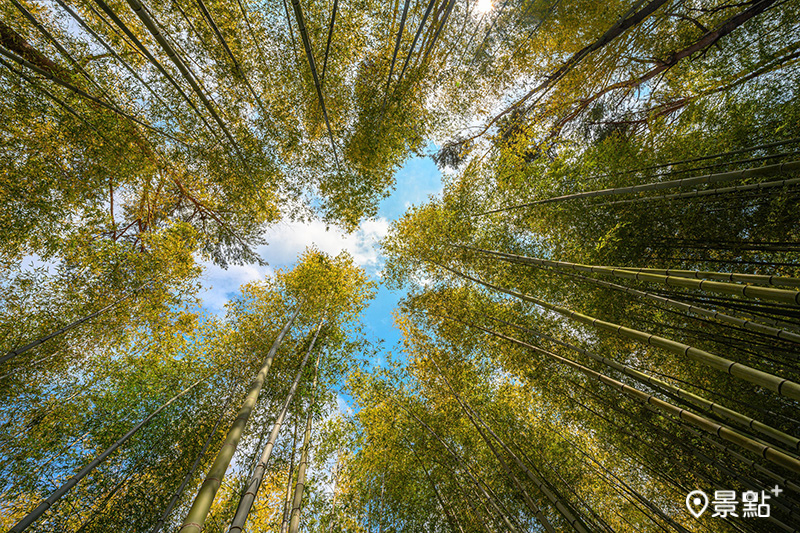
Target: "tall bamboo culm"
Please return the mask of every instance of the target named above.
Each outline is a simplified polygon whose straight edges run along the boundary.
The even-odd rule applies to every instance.
[[[308,410],[306,426],[300,461],[298,467],[297,481],[295,487],[291,516],[289,524],[289,533],[298,533],[299,528],[301,507],[305,484],[305,475],[307,470],[313,417],[313,409],[316,399],[319,371],[319,366],[320,358],[318,357],[312,389],[312,396],[308,406]]]
[[[243,531],[247,517],[252,507],[263,479],[270,456],[282,425],[300,382],[306,365],[315,345],[324,320],[321,319],[316,329],[315,333],[285,400],[281,410],[275,421],[269,437],[259,461],[254,470],[253,474],[248,482],[246,490],[240,500],[228,533],[238,533]],[[317,360],[317,369],[319,365],[319,354]]]
[[[300,305],[281,330],[269,351],[260,370],[253,382],[242,406],[230,430],[183,523],[179,533],[200,533],[211,508],[214,499],[227,469],[236,450],[250,416],[256,404],[267,374],[277,351],[300,311]]]

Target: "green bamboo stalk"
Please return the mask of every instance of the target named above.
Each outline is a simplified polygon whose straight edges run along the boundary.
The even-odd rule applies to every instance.
[[[0,45],[0,54],[65,88],[84,98],[129,120],[147,129],[185,146],[185,142],[162,130],[146,123],[118,108],[88,93],[69,82],[58,77],[10,51]]]
[[[800,334],[791,332],[786,330],[765,325],[749,320],[742,319],[726,314],[678,301],[658,295],[591,278],[576,274],[566,273],[566,274],[582,280],[590,282],[599,286],[613,289],[642,298],[646,298],[689,313],[718,320],[721,322],[739,327],[743,329],[775,337],[783,340],[800,343]]]
[[[185,489],[198,467],[213,439],[223,419],[232,396],[229,396],[222,408],[219,416],[215,424],[211,430],[195,460],[168,504],[166,508],[152,529],[150,533],[159,533],[167,519],[183,493]]]
[[[181,528],[179,533],[200,533],[211,508],[213,501],[228,467],[232,459],[251,414],[257,402],[259,394],[278,348],[300,312],[302,306],[298,305],[297,309],[282,328],[271,347],[262,366],[251,385],[249,391],[227,436],[188,513]]]
[[[665,275],[633,270],[626,267],[617,267],[594,265],[548,260],[460,245],[452,245],[458,248],[462,248],[489,255],[498,257],[508,262],[527,264],[556,268],[562,268],[585,272],[614,276],[626,279],[631,279],[705,291],[769,300],[796,306],[800,305],[800,291],[748,285],[738,285],[715,281],[693,279],[685,276]],[[787,278],[792,281],[798,278]]]
[[[709,437],[705,434],[698,432],[682,421],[678,421],[683,425],[685,430],[691,433],[692,435],[701,439],[712,446],[722,451],[738,461],[742,462],[745,466],[761,473],[772,479],[781,485],[794,491],[800,493],[800,484],[770,470],[757,462],[742,455],[727,445],[719,442]]]
[[[409,50],[398,78],[397,85],[399,86],[403,78],[416,45],[424,27],[426,21],[434,5],[436,0],[430,0],[421,20],[420,24],[416,32],[413,40],[409,48]]]
[[[329,136],[336,166],[339,168],[339,163],[333,135],[325,104],[320,81],[317,72],[310,40],[305,25],[302,9],[298,0],[292,0],[292,4],[307,59],[317,93],[320,106]]]
[[[248,89],[256,101],[264,117],[264,118],[269,116],[263,103],[251,84],[248,77],[233,54],[228,44],[205,4],[203,0],[196,0],[198,6],[220,42],[234,66],[236,71],[243,80]]]
[[[594,207],[617,205],[652,201],[657,200],[666,200],[712,196],[743,191],[761,190],[796,185],[800,182],[800,178],[787,178],[787,179],[751,184],[745,184],[727,187],[717,188],[676,193],[665,195],[650,196],[642,198],[630,199],[597,204]]]
[[[763,482],[754,478],[742,475],[684,442],[680,438],[649,422],[650,428],[658,434],[673,442],[678,446],[687,451],[707,464],[736,479],[753,489],[760,489],[764,486]],[[714,447],[721,449],[733,458],[742,461],[752,469],[759,469],[778,481],[783,486],[792,490],[797,490],[797,485],[768,470],[751,460],[745,458],[728,447],[693,429],[681,420],[664,417],[665,420],[677,425],[683,430],[691,434],[696,438],[706,441]],[[653,444],[646,441],[639,435],[605,417],[582,403],[572,399],[576,404],[604,420],[618,432],[634,438],[648,447]],[[778,500],[774,504],[779,506],[794,518],[800,517],[796,510],[796,505],[790,501],[784,502]],[[605,406],[626,416],[632,416],[628,412],[601,398],[581,385],[575,384],[595,396]],[[686,493],[690,490],[669,478],[663,476],[681,492]],[[718,484],[719,481],[692,470],[709,484]],[[668,455],[662,450],[654,450],[663,458],[674,461],[674,457]],[[650,405],[642,405],[649,411],[663,417],[659,411]],[[651,467],[650,470],[658,475],[664,476]],[[581,449],[577,448],[580,453],[587,455]],[[574,447],[577,445],[566,440]],[[641,465],[645,463],[640,459]],[[792,529],[785,528],[788,532]]]
[[[707,160],[716,158],[727,157],[753,151],[762,150],[800,142],[800,137],[777,141],[735,150],[671,162],[659,164],[621,172],[590,177],[589,180],[594,180],[611,177],[617,177],[623,175],[650,170],[654,170],[667,167],[672,167],[684,164]]]
[[[713,271],[699,271],[672,269],[642,268],[622,267],[626,270],[633,272],[643,272],[678,277],[684,277],[698,279],[722,280],[731,282],[746,283],[771,286],[783,286],[800,287],[800,278],[779,276],[736,273],[717,272]]]
[[[507,475],[522,494],[527,506],[534,514],[546,531],[553,533],[556,531],[533,500],[519,480],[513,473],[507,462],[498,452],[496,448],[476,420],[473,411],[455,390],[433,357],[430,357],[439,375],[443,380],[463,411],[480,435]],[[580,521],[559,501],[551,501],[578,533],[588,533],[588,531]],[[543,493],[540,479],[537,487]],[[544,493],[550,499],[551,493]]]
[[[139,18],[165,53],[175,65],[192,88],[219,127],[234,149],[244,166],[249,170],[246,159],[238,144],[202,89],[198,82],[189,70],[181,58],[177,55],[172,47],[161,33],[156,24],[138,0],[126,0],[127,3],[134,12]],[[260,191],[256,188],[256,192],[260,195]]]
[[[410,445],[408,446],[430,485],[439,504],[445,514],[452,533],[456,533],[456,525],[461,533],[465,532],[456,519],[449,506],[445,504],[442,496],[436,485],[416,451],[414,445]]]
[[[555,429],[551,424],[547,423],[547,426],[551,428],[563,441],[568,443],[591,462],[590,464],[597,465],[593,468],[600,473],[602,478],[606,480],[617,492],[627,498],[625,495],[628,494],[637,501],[644,505],[649,511],[649,513],[653,513],[668,523],[677,531],[684,533],[689,533],[686,529],[667,514],[624,480],[576,444],[564,437],[562,433]],[[595,414],[595,411],[584,405],[584,404],[573,399],[577,404]],[[654,516],[643,512],[653,523],[658,524]],[[659,474],[663,477],[671,482],[671,478],[660,473]],[[640,458],[640,464],[647,464],[642,462]],[[630,413],[625,412],[626,415]]]
[[[170,114],[174,118],[185,128],[183,123],[180,118],[152,87],[146,82],[130,64],[126,61],[77,13],[63,0],[55,0],[61,8],[68,12],[73,19],[99,43],[110,54],[144,86],[153,96]]]
[[[438,39],[448,20],[453,8],[455,4],[455,0],[449,0],[446,6],[444,14],[442,20],[439,25],[430,43],[428,44],[421,62],[424,65],[433,50]]]
[[[610,196],[660,190],[683,187],[721,183],[761,176],[767,176],[800,170],[800,161],[792,161],[749,169],[710,174],[673,180],[654,182],[644,184],[576,193],[532,202],[528,205],[537,205],[575,199],[592,198],[602,196]]]
[[[319,375],[319,365],[321,357],[321,351],[317,358],[312,390],[311,399],[308,405],[308,409],[306,426],[300,461],[298,467],[297,479],[295,487],[292,511],[289,523],[289,533],[298,533],[300,521],[300,516],[302,501],[305,485],[305,479],[308,466],[311,441],[311,434],[313,418],[313,410],[316,400]]]
[[[189,105],[205,126],[216,139],[220,137],[204,116],[171,74],[165,68],[149,51],[130,29],[103,0],[93,0],[100,8],[112,21],[131,41],[135,49],[141,53],[170,83],[176,90],[179,94]]]
[[[405,24],[410,3],[410,0],[405,0],[402,14],[396,40],[386,84],[384,92],[384,97],[380,116],[382,117],[385,109],[389,93],[389,88],[396,61]]]
[[[86,80],[100,91],[102,95],[110,100],[110,98],[106,91],[97,83],[83,67],[56,38],[24,5],[17,0],[10,0],[13,5],[22,13],[25,18],[29,20],[46,39],[52,43],[59,53],[68,59]]]
[[[295,417],[291,455],[288,476],[282,516],[281,520],[280,533],[287,533],[289,525],[289,518],[291,513],[292,503],[292,488],[294,476],[296,449],[298,432],[299,420]]]
[[[39,518],[63,496],[82,479],[103,462],[116,450],[161,412],[201,383],[207,380],[210,375],[198,380],[163,404],[130,430],[96,458],[64,483],[10,529],[8,533],[20,533],[26,529]]]
[[[298,387],[308,360],[312,352],[324,321],[322,318],[316,329],[315,333],[285,400],[280,412],[276,419],[259,461],[256,466],[244,493],[240,499],[230,527],[227,533],[237,533],[243,531],[245,523],[254,503],[258,491],[263,480],[270,457],[282,425]],[[320,351],[317,360],[317,368],[319,367]]]
[[[484,533],[494,533],[489,527],[490,522],[496,522],[492,516],[484,500],[480,500],[481,507],[480,508],[474,503],[475,498],[471,497],[459,480],[459,476],[455,470],[440,462],[440,466],[444,467],[451,476],[453,484],[456,486],[461,497],[472,511],[474,518],[474,523],[479,523],[482,527]],[[482,509],[483,515],[481,515],[480,509]],[[465,518],[469,519],[468,514]]]
[[[701,185],[726,182],[760,176],[766,176],[795,171],[800,169],[800,161],[788,162],[749,169],[702,175],[694,177],[629,186],[576,193],[500,208],[484,211],[471,216],[479,216],[550,203],[578,199],[592,198],[602,196],[610,196],[660,190],[671,188]]]
[[[630,376],[647,385],[664,390],[682,399],[746,427],[769,436],[781,442],[794,451],[800,451],[800,440],[779,430],[740,413],[685,390],[626,365],[563,341],[541,332],[513,324],[500,319],[494,319],[543,338],[584,355],[613,369]]]
[[[499,501],[495,501],[496,497],[487,492],[487,488],[472,472],[457,452],[448,444],[427,424],[412,411],[401,403],[395,400],[393,403],[405,411],[416,420],[418,424],[431,434],[445,449],[468,476],[472,482],[481,492],[485,500],[494,508],[496,513],[500,516],[508,530],[517,533],[521,533],[518,528],[511,523],[509,519],[508,513],[502,511],[499,505]],[[487,514],[491,515],[487,509]]]
[[[720,438],[736,444],[770,461],[796,473],[800,473],[800,460],[781,451],[771,446],[758,442],[736,430],[722,424],[717,423],[690,411],[675,406],[654,396],[629,386],[571,360],[520,340],[471,323],[471,327],[539,353],[579,371],[589,377],[595,379],[644,403],[652,405],[661,411],[671,415]]]
[[[704,364],[715,370],[720,371],[776,392],[780,395],[800,401],[800,384],[721,357],[703,350],[658,336],[578,313],[557,305],[551,304],[542,300],[494,285],[436,263],[441,267],[457,275],[498,291],[545,308],[582,323],[608,331],[643,343],[661,348]]]
[[[37,340],[31,342],[21,347],[10,351],[0,358],[0,364],[5,362],[42,344],[47,341],[68,331],[94,318],[125,301],[143,290],[147,286],[153,282],[147,282],[138,288],[132,291],[123,297],[97,311],[79,319]]]
[[[26,74],[21,70],[16,69],[12,64],[7,62],[0,56],[0,64],[13,73],[19,76],[42,93],[52,100],[87,126],[99,137],[109,145],[116,144],[100,132],[97,127],[90,122],[73,108],[45,88],[35,80]]]
[[[332,491],[333,493],[330,514],[330,519],[325,528],[325,533],[329,533],[336,520],[336,515],[337,493],[341,467],[341,458],[342,452],[341,445],[337,451],[337,461],[334,469],[333,478],[333,484]]]
[[[330,47],[332,39],[333,32],[338,6],[338,0],[334,0],[332,11],[331,19],[329,24],[327,41],[324,56],[322,72],[320,78],[320,86],[324,88],[324,83],[328,60]]]

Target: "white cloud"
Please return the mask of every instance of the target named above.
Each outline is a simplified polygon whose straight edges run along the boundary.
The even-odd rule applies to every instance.
[[[362,267],[371,275],[375,275],[382,263],[377,244],[388,232],[389,222],[385,219],[365,220],[356,232],[349,234],[333,224],[329,226],[318,220],[306,222],[283,222],[269,229],[266,234],[269,245],[261,248],[259,251],[266,261],[277,267],[293,264],[300,253],[310,246],[315,245],[318,249],[331,255],[336,255],[344,249],[352,256],[356,264]]]
[[[206,261],[204,265],[204,271],[201,277],[204,290],[198,295],[203,299],[203,304],[210,312],[218,314],[223,312],[225,303],[229,300],[231,296],[239,291],[239,287],[246,283],[274,275],[274,269],[270,266],[246,265],[230,265],[227,270]]]
[[[267,246],[260,247],[258,251],[270,266],[245,265],[241,266],[232,265],[226,270],[210,263],[204,263],[203,285],[206,290],[200,295],[206,308],[213,313],[221,313],[227,300],[238,291],[242,284],[274,275],[276,269],[293,265],[299,255],[308,247],[314,245],[322,251],[335,256],[345,249],[353,258],[355,263],[366,271],[371,277],[379,278],[383,260],[379,253],[378,242],[388,233],[389,221],[383,218],[364,221],[356,232],[349,234],[333,224],[329,226],[318,220],[306,222],[280,222],[266,231]]]

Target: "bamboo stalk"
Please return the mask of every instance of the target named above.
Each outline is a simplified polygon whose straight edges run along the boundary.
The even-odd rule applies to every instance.
[[[207,380],[210,375],[198,380],[163,404],[130,430],[96,458],[64,483],[10,529],[8,533],[20,533],[26,529],[39,518],[63,496],[82,479],[103,462],[116,450],[161,412],[201,383]]]
[[[430,0],[421,20],[420,24],[410,47],[400,74],[398,78],[397,84],[399,87],[407,68],[417,42],[424,27],[424,25],[431,11],[436,0]]]
[[[751,184],[745,184],[721,188],[716,188],[704,190],[699,190],[665,195],[651,196],[640,198],[616,201],[599,204],[595,204],[591,207],[598,207],[636,203],[658,200],[665,200],[711,196],[736,192],[757,190],[757,191],[800,184],[800,178],[791,178],[787,179]]]
[[[322,91],[322,87],[317,72],[310,40],[305,25],[302,9],[298,0],[292,0],[292,4],[295,15],[309,65],[317,93],[320,106],[327,129],[335,162],[337,169],[339,168],[339,163],[333,135]]]
[[[791,332],[786,330],[765,325],[749,320],[742,319],[715,311],[681,302],[662,296],[638,290],[608,282],[575,274],[567,274],[581,280],[590,282],[599,286],[609,288],[627,293],[637,297],[650,299],[673,308],[679,309],[688,313],[711,318],[746,330],[771,336],[783,340],[800,343],[800,334]]]
[[[800,306],[800,291],[795,290],[747,285],[730,284],[725,282],[694,279],[685,276],[665,275],[655,273],[632,270],[625,267],[615,267],[583,264],[534,258],[512,254],[459,245],[453,245],[458,248],[462,248],[498,257],[508,262],[527,264],[555,268],[564,268],[584,272],[595,273],[640,281],[644,281],[700,290],[767,300],[789,304],[793,306]],[[791,284],[798,278],[788,278]]]
[[[247,162],[240,147],[198,83],[181,58],[177,55],[172,47],[161,33],[156,24],[138,0],[126,0],[127,3],[134,12],[139,18],[156,41],[165,53],[175,65],[192,88],[219,127],[234,149],[244,166],[249,169]],[[260,195],[260,191],[256,188],[256,192]]]
[[[389,92],[389,88],[396,61],[405,24],[410,3],[410,0],[405,0],[402,14],[396,40],[386,84],[381,112],[381,118],[385,109]]]
[[[28,68],[38,74],[94,103],[115,113],[143,127],[178,143],[185,145],[185,142],[162,130],[146,123],[118,108],[88,93],[67,81],[66,81],[39,67],[27,60],[0,46],[0,54],[17,63]]]
[[[605,189],[571,194],[539,200],[511,206],[484,211],[473,215],[475,217],[500,212],[567,200],[591,198],[602,196],[609,196],[661,190],[672,188],[720,183],[760,176],[766,176],[797,171],[800,167],[800,161],[792,161],[749,169],[710,174],[693,177],[622,187]]]
[[[164,67],[149,51],[130,29],[103,0],[93,0],[100,8],[112,21],[131,41],[136,49],[169,81],[179,94],[188,104],[215,138],[219,140],[219,136],[204,116],[171,74]]]
[[[63,0],[55,0],[61,8],[68,12],[72,18],[98,42],[118,61],[131,73],[176,120],[184,127],[183,123],[176,113],[172,109],[158,94],[148,83],[143,80],[133,67],[126,61],[79,15]]]
[[[396,405],[405,411],[410,415],[439,442],[461,467],[473,483],[481,492],[484,498],[485,502],[487,502],[492,506],[503,521],[508,530],[517,533],[521,533],[518,528],[511,523],[509,519],[508,513],[503,512],[498,505],[499,502],[495,501],[496,496],[494,497],[488,492],[486,487],[475,476],[455,450],[449,445],[427,424],[412,411],[400,403],[395,401]],[[487,514],[491,515],[487,510]]]
[[[306,473],[308,466],[311,443],[311,434],[313,418],[313,409],[316,402],[318,381],[319,377],[319,366],[321,355],[321,351],[317,358],[316,366],[312,388],[312,392],[311,399],[308,405],[307,419],[300,461],[298,467],[297,479],[295,487],[291,517],[290,517],[288,533],[298,533],[300,522],[300,515],[305,483]]]
[[[471,323],[470,326],[502,339],[507,340],[553,359],[581,372],[590,378],[595,379],[644,403],[652,405],[661,411],[676,417],[723,439],[736,444],[770,461],[796,473],[800,473],[800,461],[773,447],[756,441],[734,429],[707,419],[690,411],[679,408],[654,396],[629,386],[571,360],[520,340]]]
[[[329,53],[338,6],[338,0],[334,0],[328,34],[326,46],[324,55],[323,66],[321,75],[320,80],[320,86],[324,88],[324,83]]]
[[[227,469],[235,452],[250,416],[257,402],[259,394],[278,348],[300,312],[300,305],[282,328],[272,345],[259,371],[251,385],[248,393],[230,430],[210,470],[202,484],[182,525],[179,533],[200,533],[210,510],[217,492]]]
[[[546,531],[551,532],[555,531],[553,527],[522,485],[519,480],[512,472],[507,462],[502,457],[475,419],[474,412],[463,400],[453,387],[433,357],[429,357],[450,391],[467,417],[476,429],[507,475],[522,494],[527,506],[534,514]],[[580,533],[588,533],[588,531],[578,519],[560,502],[551,500],[559,511],[573,528]],[[542,488],[541,479],[537,486],[541,492]],[[545,494],[549,498],[550,494]]]
[[[200,463],[212,441],[223,419],[228,406],[233,396],[229,396],[222,408],[219,416],[203,445],[195,460],[168,504],[161,516],[152,529],[150,533],[158,533],[161,529],[177,503],[190,480]]]
[[[135,295],[153,282],[148,282],[132,291],[122,298],[91,314],[77,320],[41,338],[16,349],[10,351],[0,358],[0,364],[5,362],[12,358],[28,351],[33,348],[42,344],[47,341],[68,331],[96,317]]]
[[[292,490],[294,475],[295,464],[294,464],[296,453],[299,420],[295,417],[291,454],[286,490],[284,501],[284,505],[280,528],[280,533],[285,533],[288,531],[289,521],[292,505]]]
[[[275,421],[267,442],[251,477],[247,484],[246,490],[240,499],[228,532],[235,533],[243,531],[245,523],[250,512],[263,479],[270,456],[284,420],[298,387],[308,360],[316,342],[324,320],[322,318],[317,327],[313,338],[288,393],[280,412]],[[317,360],[317,368],[319,367],[320,351]]]
[[[701,363],[715,370],[720,371],[776,392],[780,395],[800,401],[800,384],[724,358],[700,349],[662,337],[630,328],[572,311],[566,308],[485,282],[466,274],[461,273],[439,264],[439,266],[457,275],[498,291],[545,308],[582,323],[608,331],[643,343],[661,348],[676,354],[684,356]]]
[[[268,115],[265,106],[251,84],[248,77],[233,54],[228,44],[206,6],[203,0],[196,0],[198,6],[220,42],[234,66],[235,70],[244,81],[248,89],[256,101],[265,119]]]
[[[800,440],[779,430],[740,413],[685,390],[626,365],[563,341],[541,332],[524,327],[515,325],[499,319],[495,319],[517,328],[531,333],[584,355],[613,369],[635,378],[642,383],[668,392],[683,400],[688,401],[700,407],[751,429],[772,437],[786,445],[795,452],[800,450]]]

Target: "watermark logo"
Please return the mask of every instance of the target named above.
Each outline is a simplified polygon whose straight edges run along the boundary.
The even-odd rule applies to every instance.
[[[771,510],[768,501],[774,497],[778,497],[783,491],[777,484],[773,489],[766,491],[746,491],[739,493],[733,490],[720,490],[714,491],[714,498],[711,502],[709,497],[703,490],[695,490],[689,493],[686,498],[686,506],[691,515],[698,518],[706,512],[710,503],[713,508],[712,518],[728,518],[732,517],[753,518],[761,518],[770,517]],[[770,497],[767,492],[772,493]]]
[[[689,493],[686,499],[686,505],[688,510],[695,518],[699,518],[706,510],[709,504],[708,496],[701,490],[696,490]]]

